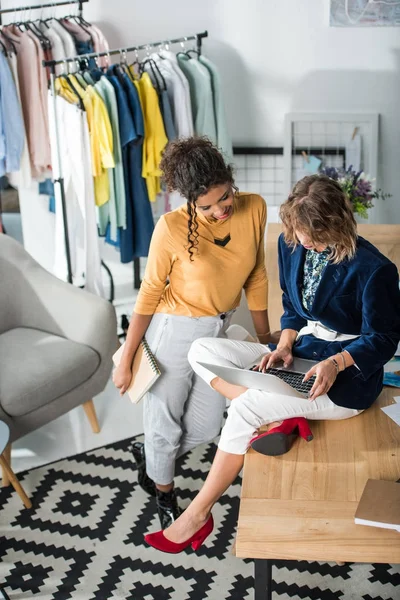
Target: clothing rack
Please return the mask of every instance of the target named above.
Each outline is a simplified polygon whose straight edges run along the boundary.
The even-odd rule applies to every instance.
[[[53,8],[58,6],[73,5],[78,4],[79,17],[82,17],[83,8],[82,4],[87,2],[90,0],[63,0],[59,2],[51,2],[35,5],[20,6],[1,9],[0,7],[0,25],[1,23],[1,15],[7,13],[11,13],[24,11],[28,11],[46,8]],[[66,249],[68,282],[72,284],[72,272],[70,251],[67,220],[65,200],[64,185],[61,186],[62,204],[64,228],[64,233]],[[57,133],[57,155],[58,163],[60,163],[59,141]]]
[[[175,44],[179,43],[183,44],[190,41],[196,41],[197,52],[201,55],[202,40],[208,36],[208,31],[184,37],[177,38],[130,47],[123,47],[103,52],[96,52],[78,55],[74,57],[66,57],[65,59],[55,60],[43,61],[43,67],[50,67],[50,86],[52,98],[52,103],[53,115],[55,126],[56,150],[56,163],[53,167],[54,180],[60,187],[64,228],[64,232],[67,266],[68,282],[72,284],[72,274],[71,257],[69,241],[67,215],[64,182],[62,174],[62,168],[60,156],[60,145],[57,115],[56,90],[55,84],[56,76],[55,69],[56,65],[80,61],[86,59],[104,56],[109,56],[131,52]],[[133,265],[134,275],[134,288],[139,290],[140,284],[140,259],[136,258]]]
[[[51,8],[59,6],[70,5],[75,4],[79,4],[79,13],[81,17],[83,8],[82,4],[90,0],[67,0],[59,2],[51,2],[43,4],[35,5],[31,6],[17,7],[4,9],[0,9],[0,14],[11,13],[36,9]]]

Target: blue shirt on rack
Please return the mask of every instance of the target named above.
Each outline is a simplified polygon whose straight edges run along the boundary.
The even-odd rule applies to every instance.
[[[7,60],[4,55],[0,51],[0,177],[10,172],[18,171],[20,167],[20,161],[24,144],[24,125],[19,101],[13,77],[9,66]]]
[[[116,90],[120,123],[120,130],[124,129],[124,122],[129,122],[129,127],[133,128],[135,135],[126,145],[122,142],[126,192],[127,200],[127,229],[119,231],[120,239],[121,261],[125,263],[130,262],[135,258],[147,256],[151,238],[154,228],[154,221],[145,181],[142,175],[142,146],[144,138],[144,119],[137,90],[128,76],[119,67],[115,66],[108,69],[108,77]],[[128,114],[126,114],[126,106],[128,106]],[[124,94],[125,100],[121,99]]]

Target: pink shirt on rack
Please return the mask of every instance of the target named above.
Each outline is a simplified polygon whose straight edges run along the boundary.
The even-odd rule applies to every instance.
[[[64,27],[68,30],[77,41],[83,42],[87,42],[91,40],[91,35],[87,32],[79,25],[67,19],[62,19],[61,22]]]
[[[19,86],[31,165],[32,177],[38,179],[43,178],[51,166],[51,159],[49,135],[47,100],[47,83],[46,72],[41,63],[44,54],[39,41],[31,32],[22,32],[15,26],[5,27],[7,33],[16,44],[18,49],[17,60]]]
[[[96,25],[91,25],[88,29],[92,35],[93,42],[94,44],[94,48],[95,52],[106,52],[109,50],[109,46],[108,42],[103,33]],[[100,67],[108,68],[110,65],[110,61],[108,56],[98,57],[98,63]]]

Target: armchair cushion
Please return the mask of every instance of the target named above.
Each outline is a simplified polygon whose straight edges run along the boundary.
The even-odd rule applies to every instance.
[[[97,369],[100,363],[100,355],[90,347],[41,330],[22,327],[18,327],[0,334],[0,404],[5,413],[12,417],[16,417],[27,414],[49,403],[72,390],[90,378]]]

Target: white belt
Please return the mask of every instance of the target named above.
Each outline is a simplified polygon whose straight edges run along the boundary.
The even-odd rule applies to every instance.
[[[306,335],[313,335],[318,338],[328,341],[342,341],[355,339],[361,336],[357,335],[347,334],[337,332],[328,328],[319,322],[317,321],[307,321],[307,325],[300,330],[298,334],[297,339],[301,336]]]

